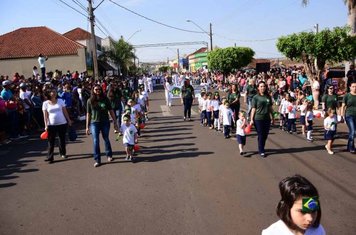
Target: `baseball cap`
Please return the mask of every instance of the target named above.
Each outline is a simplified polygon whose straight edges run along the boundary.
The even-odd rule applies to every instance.
[[[7,80],[6,80],[2,82],[2,86],[6,86],[11,84],[11,81]]]

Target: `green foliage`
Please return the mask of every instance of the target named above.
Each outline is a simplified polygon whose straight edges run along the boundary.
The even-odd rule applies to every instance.
[[[160,67],[159,68],[159,72],[161,72],[165,73],[170,70],[171,70],[171,67],[169,66],[162,66]]]
[[[340,62],[346,60],[352,60],[356,55],[356,37],[348,34],[350,29],[347,27],[337,27],[332,30],[326,29],[318,33],[308,32],[304,32],[281,37],[278,40],[276,45],[279,51],[287,57],[293,60],[302,60],[305,64],[317,58],[319,70],[320,69],[324,68],[326,61],[333,62]]]
[[[243,47],[229,47],[227,48],[219,49],[209,52],[208,57],[208,63],[209,69],[213,70],[217,70],[221,71],[226,74],[232,72],[233,70],[241,68],[249,64],[252,60],[255,53],[251,48]]]
[[[136,57],[134,51],[134,47],[123,39],[124,38],[121,38],[117,41],[112,41],[112,46],[108,48],[105,48],[103,54],[100,58],[100,59],[105,60],[104,61],[109,59],[115,63],[120,69],[122,74],[127,75],[131,67],[133,66],[134,60]],[[131,70],[132,72],[132,67]]]

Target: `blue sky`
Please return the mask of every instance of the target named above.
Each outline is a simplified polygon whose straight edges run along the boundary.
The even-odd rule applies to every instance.
[[[179,1],[159,0],[111,0],[117,3],[147,17],[172,26],[189,30],[200,31],[194,24],[185,21],[190,19],[208,32],[210,22],[213,27],[213,45],[221,48],[235,45],[251,47],[256,53],[256,58],[277,57],[281,56],[275,46],[275,38],[296,32],[315,30],[314,25],[318,22],[320,30],[337,26],[344,26],[347,21],[347,9],[342,0],[310,0],[309,6],[304,8],[301,4],[302,0],[183,0]],[[101,37],[111,36],[117,40],[122,34],[125,39],[130,38],[129,42],[133,45],[163,43],[201,41],[209,41],[208,35],[201,33],[189,33],[165,27],[137,16],[115,5],[109,0],[105,0],[95,11],[96,16],[104,27],[98,25],[105,33],[96,28],[96,34]],[[46,26],[60,33],[64,33],[77,27],[90,31],[89,23],[85,17],[67,6],[59,0],[0,0],[0,8],[2,12],[0,16],[0,34],[4,34],[22,27]],[[176,58],[178,47],[181,55],[192,53],[201,47],[200,45],[187,45],[185,46],[178,46],[147,48],[137,49],[137,54],[141,62],[160,61]],[[87,7],[87,0],[62,0],[84,14],[86,13],[75,3],[76,1]],[[102,1],[94,0],[94,7]]]

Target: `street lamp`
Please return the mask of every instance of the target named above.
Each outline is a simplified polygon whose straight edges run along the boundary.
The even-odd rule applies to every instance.
[[[197,27],[202,30],[202,32],[208,35],[210,39],[210,51],[214,50],[213,49],[212,36],[212,23],[209,24],[209,32],[206,31],[201,27],[193,21],[188,19],[187,21],[186,19],[186,21],[191,23],[195,25]]]
[[[128,41],[137,33],[143,31],[140,29],[136,31],[126,40]]]

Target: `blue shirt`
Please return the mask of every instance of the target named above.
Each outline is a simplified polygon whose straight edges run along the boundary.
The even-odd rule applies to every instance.
[[[10,100],[13,96],[12,92],[10,91],[12,90],[8,90],[4,89],[1,91],[1,95],[2,99],[4,99],[6,101]]]

